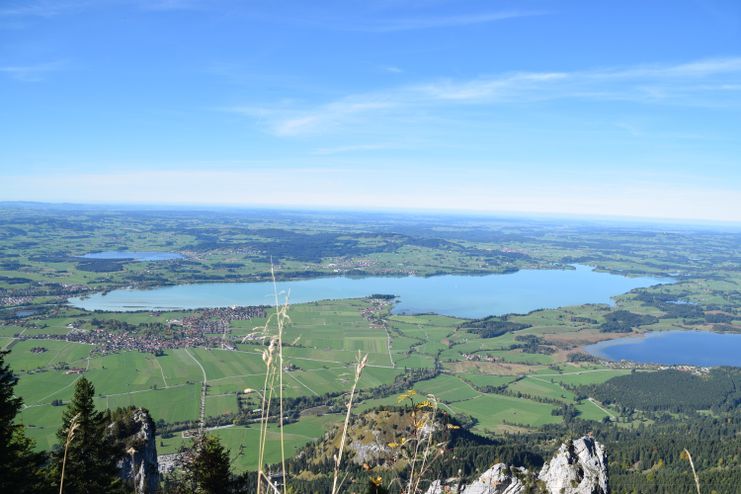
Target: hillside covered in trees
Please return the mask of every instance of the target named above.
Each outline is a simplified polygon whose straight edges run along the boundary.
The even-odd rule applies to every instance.
[[[701,410],[712,410],[720,412],[733,412],[741,406],[741,369],[726,367],[712,369],[706,376],[671,369],[655,372],[635,372],[628,375],[616,377],[598,385],[583,386],[580,390],[585,394],[594,397],[604,403],[614,403],[637,410],[682,412],[689,413]]]

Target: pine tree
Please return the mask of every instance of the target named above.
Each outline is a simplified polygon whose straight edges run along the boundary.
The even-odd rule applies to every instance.
[[[33,442],[25,436],[24,427],[14,421],[22,406],[22,399],[14,396],[13,390],[18,380],[5,362],[5,357],[9,352],[0,350],[0,492],[16,493],[21,494],[43,492],[43,479],[40,474],[40,469],[44,459],[43,454],[33,452]]]
[[[59,488],[65,445],[68,440],[68,433],[72,424],[77,424],[69,442],[64,473],[64,494],[100,494],[121,492],[121,480],[118,476],[117,460],[123,456],[122,445],[109,433],[110,413],[96,410],[93,401],[95,389],[92,383],[83,377],[77,381],[74,396],[63,414],[63,423],[57,434],[61,447],[55,454],[55,462],[51,471],[52,479]]]
[[[229,468],[230,466],[229,452],[222,445],[217,437],[211,436],[204,436],[198,442],[196,446],[196,453],[193,464],[191,466],[199,494],[215,494],[227,492],[231,479]]]
[[[225,449],[217,437],[211,436],[203,436],[195,440],[192,447],[182,449],[179,454],[180,459],[178,466],[175,471],[168,474],[164,480],[163,490],[164,494],[226,494],[234,491],[234,484],[229,470],[230,466],[229,451]]]

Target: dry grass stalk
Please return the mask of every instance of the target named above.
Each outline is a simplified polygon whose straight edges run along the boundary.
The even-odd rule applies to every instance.
[[[268,348],[264,350],[262,356],[266,367],[264,384],[261,398],[260,435],[258,457],[258,477],[257,494],[261,493],[263,479],[271,491],[281,493],[270,480],[264,469],[264,460],[272,402],[277,380],[279,409],[278,421],[279,425],[282,474],[285,480],[286,471],[284,437],[283,362],[283,334],[285,326],[290,320],[288,313],[288,294],[283,304],[279,304],[277,287],[274,268],[271,261],[271,272],[275,301],[275,312],[269,316],[264,326],[254,330],[261,330],[264,336],[270,338]],[[277,328],[276,334],[270,336],[270,324],[274,322]],[[283,481],[283,494],[285,494],[286,482]],[[255,391],[250,389],[244,392]]]
[[[283,388],[283,371],[284,367],[283,352],[283,334],[284,324],[289,321],[288,314],[288,304],[289,294],[286,295],[285,303],[282,307],[279,305],[276,281],[275,278],[274,268],[271,261],[271,275],[273,283],[277,320],[278,333],[277,338],[278,346],[279,390],[279,425],[282,475],[283,475],[283,492],[286,493],[286,460],[284,436],[284,411]]]
[[[427,472],[431,463],[428,460],[432,454],[433,448],[432,442],[438,405],[435,395],[429,394],[426,401],[422,403],[428,406],[429,411],[425,412],[424,419],[419,430],[421,434],[426,435],[424,442],[424,448],[422,451],[422,463],[415,477],[414,466],[418,459],[419,445],[422,441],[418,441],[412,465],[412,472],[410,476],[407,494],[418,492],[420,483]],[[430,424],[430,430],[425,430],[427,424]],[[436,448],[437,451],[443,451],[439,448]]]
[[[272,363],[274,350],[274,340],[271,340],[270,344],[267,350],[263,351],[263,360],[266,366],[265,379],[261,399],[260,435],[258,457],[258,478],[257,493],[260,494],[262,486],[262,480],[265,479],[269,480],[264,471],[264,456],[267,437],[267,430],[270,417],[270,402],[272,398],[272,383],[274,380],[274,372]]]
[[[347,412],[343,426],[343,430],[340,441],[339,451],[334,457],[335,462],[333,479],[332,494],[337,494],[342,483],[339,480],[340,467],[341,463],[348,431],[352,407],[354,397],[358,382],[362,374],[362,370],[366,366],[368,358],[367,354],[361,358],[360,352],[358,352],[358,358],[356,366],[354,381],[347,404]]]
[[[685,448],[683,451],[682,456],[687,459],[691,467],[692,472],[697,492],[697,494],[701,494],[700,484],[698,475],[697,475],[693,460],[690,452]]]
[[[68,429],[64,452],[60,481],[60,485],[59,494],[63,494],[63,490],[65,474],[66,461],[69,447],[74,436],[75,431],[79,428],[80,424],[78,421],[80,415],[78,412],[71,420]]]
[[[400,456],[407,462],[409,469],[409,475],[405,485],[397,478],[400,491],[406,494],[412,494],[420,492],[420,484],[430,469],[432,462],[444,453],[444,443],[433,443],[435,429],[437,422],[438,403],[434,395],[427,395],[427,399],[415,404],[413,397],[417,394],[413,389],[401,394],[398,400],[401,403],[408,400],[410,405],[411,429],[411,434],[400,438],[388,445],[393,449],[398,449]],[[457,429],[458,427],[447,423],[447,429]]]

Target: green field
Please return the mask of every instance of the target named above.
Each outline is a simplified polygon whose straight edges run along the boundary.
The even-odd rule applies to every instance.
[[[433,394],[447,412],[476,417],[478,431],[496,432],[508,424],[532,427],[560,421],[560,417],[551,415],[554,404],[532,400],[555,400],[576,405],[583,418],[599,420],[607,414],[591,402],[574,403],[574,394],[561,386],[597,383],[629,371],[597,368],[592,364],[547,366],[555,360],[552,355],[530,354],[508,348],[517,342],[512,334],[486,340],[456,329],[459,319],[433,315],[401,316],[382,313],[388,324],[386,329],[372,326],[362,314],[368,306],[367,300],[358,299],[295,305],[290,310],[291,320],[285,331],[285,340],[292,344],[285,347],[284,393],[286,397],[317,396],[349,390],[352,383],[354,365],[358,350],[370,357],[359,384],[359,389],[372,389],[391,382],[407,368],[433,368],[438,357],[447,364],[448,372],[413,386],[420,396]],[[133,405],[147,407],[155,419],[173,423],[198,420],[201,385],[205,377],[208,384],[205,412],[207,418],[238,413],[238,394],[246,388],[263,389],[265,367],[261,355],[265,347],[255,342],[238,344],[235,351],[210,348],[170,349],[160,356],[132,351],[102,356],[91,353],[93,346],[48,339],[15,342],[9,361],[20,372],[18,390],[28,406],[22,413],[23,421],[34,426],[31,433],[39,448],[47,448],[56,441],[54,436],[62,408],[51,404],[55,400],[70,400],[77,375],[53,367],[62,363],[86,369],[84,375],[95,384],[97,395],[96,404],[103,409]],[[528,334],[546,334],[563,314],[555,311],[537,311],[525,317],[533,323],[546,325],[527,328]],[[132,313],[121,315],[129,323],[160,321],[183,316],[183,313]],[[388,396],[356,404],[358,412],[383,404],[396,404],[396,396]],[[259,321],[237,321],[232,325],[236,338],[251,331]],[[474,351],[495,360],[495,364],[466,363],[462,356]],[[58,317],[54,325],[66,327],[79,311],[66,318]],[[477,390],[501,387],[508,395],[488,394]],[[235,441],[235,432],[225,428],[218,434]],[[31,353],[33,347],[44,347],[46,352]],[[291,440],[297,444],[305,435],[298,434]],[[255,398],[245,406],[257,407]],[[247,428],[244,432],[249,437],[254,432]],[[112,313],[100,317],[113,318]]]
[[[96,405],[101,408],[112,408],[123,407],[134,405],[149,409],[153,417],[164,420],[167,422],[194,421],[198,419],[200,394],[200,386],[195,384],[188,385],[186,384],[166,389],[150,390],[122,394],[108,395],[97,400]]]
[[[616,369],[590,369],[592,370],[575,371],[565,372],[561,374],[556,374],[542,373],[539,377],[554,381],[560,383],[576,386],[581,385],[602,383],[614,377],[630,373],[630,370]]]
[[[455,376],[441,375],[431,380],[420,382],[415,386],[415,390],[424,395],[429,394],[433,395],[442,402],[447,403],[459,402],[479,396],[480,393],[463,381]]]
[[[89,355],[93,348],[92,345],[53,340],[27,340],[14,343],[8,362],[15,371],[27,371],[35,369],[46,369],[51,368],[55,365],[63,362],[72,366],[85,367],[84,359]],[[32,353],[31,348],[44,348],[44,352]]]
[[[492,386],[494,387],[503,386],[511,382],[517,378],[513,376],[482,375],[484,374],[462,374],[460,377],[476,386]]]
[[[257,466],[259,441],[259,426],[232,426],[211,431],[208,433],[218,436],[225,448],[229,450],[232,468],[235,472],[240,473],[247,470],[255,470]],[[293,455],[296,451],[307,443],[319,437],[334,424],[339,424],[343,418],[338,415],[326,415],[319,417],[305,417],[298,422],[286,425],[284,432],[285,449],[288,456]],[[280,436],[277,426],[270,426],[266,443],[265,459],[268,464],[280,462]],[[169,439],[160,439],[158,443],[158,454],[165,454],[177,452],[180,447],[192,445],[192,439],[186,439],[179,436]]]
[[[551,383],[535,375],[531,375],[509,385],[507,388],[510,392],[521,393],[527,396],[534,396],[547,398],[570,403],[574,401],[574,393],[565,389],[556,383]]]
[[[561,421],[560,417],[551,415],[554,406],[525,399],[521,399],[500,395],[488,395],[482,394],[469,400],[455,403],[445,407],[455,413],[461,413],[473,416],[479,421],[475,427],[479,432],[496,431],[499,426],[506,425],[521,425],[534,427],[552,423],[557,423]]]

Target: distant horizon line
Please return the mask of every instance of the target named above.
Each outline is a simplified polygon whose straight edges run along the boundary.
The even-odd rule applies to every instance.
[[[62,201],[58,202],[25,200],[0,200],[0,205],[20,206],[25,205],[60,207],[91,207],[107,209],[146,210],[191,210],[206,211],[229,210],[237,211],[256,210],[271,210],[291,212],[377,213],[382,214],[394,214],[402,216],[439,214],[452,217],[538,219],[549,220],[577,220],[627,224],[634,223],[660,225],[709,227],[730,227],[741,228],[741,221],[731,220],[615,215],[593,215],[561,212],[493,211],[455,209],[411,208],[397,207],[393,208],[371,207],[344,207],[340,205],[333,206],[257,204],[153,203],[123,202],[74,202]]]

